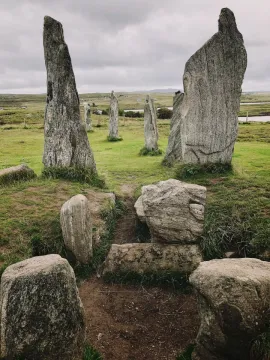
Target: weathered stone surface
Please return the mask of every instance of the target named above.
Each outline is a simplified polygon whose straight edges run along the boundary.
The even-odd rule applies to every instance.
[[[111,92],[110,105],[110,109],[109,128],[109,138],[113,139],[114,137],[115,139],[119,138],[118,129],[118,101],[116,95],[115,97],[114,91]]]
[[[146,101],[144,109],[144,128],[145,144],[145,148],[150,151],[159,149],[158,148],[158,136],[157,119],[156,112],[154,104],[154,100],[147,95]]]
[[[63,205],[61,209],[60,215],[60,219],[65,246],[71,251],[79,262],[86,264],[90,261],[93,253],[92,246],[92,222],[90,205],[88,199],[83,195],[79,194],[79,195],[74,196]]]
[[[247,64],[247,56],[242,36],[237,27],[234,15],[231,10],[225,8],[221,10],[219,21],[219,31],[186,62],[183,79],[184,87],[184,95],[179,95],[179,113],[175,114],[175,118],[169,139],[169,144],[165,159],[169,163],[176,161],[187,163],[230,163],[238,130],[238,113],[240,102],[241,88]]]
[[[169,164],[173,163],[175,159],[175,155],[181,154],[181,137],[180,128],[179,124],[181,103],[182,103],[184,97],[184,93],[179,92],[175,93],[173,100],[173,114],[170,125],[170,131],[167,149],[166,150],[165,159],[165,163]],[[177,160],[181,160],[180,156]]]
[[[21,358],[27,360],[55,360],[64,359],[71,360],[80,358],[85,335],[84,313],[82,304],[78,294],[74,272],[66,260],[57,255],[48,255],[29,259],[10,266],[3,272],[1,283],[0,313],[1,319],[1,356],[7,359],[14,359]]]
[[[103,275],[110,273],[121,273],[132,272],[140,274],[162,272],[176,272],[186,274],[190,274],[195,269],[196,269],[202,260],[201,251],[197,245],[169,245],[145,243],[131,243],[121,245],[113,244],[105,261]]]
[[[204,209],[206,198],[206,188],[198,185],[185,183],[174,179],[166,180],[153,185],[143,186],[141,199],[137,203],[137,215],[143,219],[145,219],[151,234],[152,242],[171,243],[193,243],[198,241],[198,237],[202,234],[204,221]]]
[[[85,103],[84,106],[84,123],[86,131],[92,131],[92,127],[91,112],[91,107],[89,103]]]
[[[140,221],[144,223],[146,222],[146,219],[143,207],[142,196],[140,196],[135,203],[134,208],[135,206],[136,213]]]
[[[195,360],[250,360],[250,349],[251,341],[257,337],[260,333],[266,330],[267,316],[270,306],[270,263],[255,259],[243,258],[245,259],[230,259],[214,260],[201,263],[197,270],[190,277],[190,281],[197,291],[201,320],[201,324],[196,341],[196,348],[192,358]]]
[[[36,177],[36,175],[33,170],[26,165],[25,164],[21,164],[21,165],[11,167],[0,170],[0,184],[3,184],[15,181],[32,179]]]
[[[62,25],[58,22],[50,17],[46,16],[44,20],[44,30],[43,37],[45,61],[47,72],[47,100],[45,113],[44,128],[45,142],[44,146],[43,163],[45,167],[49,167],[53,166],[60,167],[68,167],[72,166],[79,167],[86,167],[96,171],[96,167],[93,155],[89,143],[85,128],[80,119],[80,105],[70,56],[67,44],[65,43]]]

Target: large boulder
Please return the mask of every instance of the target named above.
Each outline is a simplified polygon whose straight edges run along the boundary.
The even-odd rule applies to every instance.
[[[225,8],[221,10],[219,21],[219,31],[191,57],[186,64],[183,78],[184,88],[184,95],[178,97],[180,104],[177,122],[173,121],[168,148],[165,158],[165,162],[172,163],[176,161],[187,163],[230,163],[231,161],[238,130],[238,113],[240,105],[241,88],[247,64],[247,55],[241,33],[238,31],[234,15],[231,10]]]
[[[84,264],[89,263],[92,257],[93,252],[92,247],[92,225],[91,210],[89,202],[87,198],[83,195],[79,194],[79,195],[74,196],[63,205],[60,212],[60,219],[64,241],[65,245],[74,255],[78,261]]]
[[[3,169],[0,170],[0,185],[2,184],[6,184],[11,183],[15,181],[27,180],[35,178],[36,176],[35,172],[25,164],[21,164],[21,165],[11,167]]]
[[[29,259],[10,266],[3,272],[1,283],[0,313],[1,319],[1,356],[6,359],[45,360],[57,360],[61,359],[72,360],[81,358],[82,348],[85,336],[85,327],[83,306],[79,297],[74,272],[66,260],[57,255],[48,255]]]
[[[206,188],[198,185],[185,183],[174,179],[166,180],[153,185],[143,186],[141,196],[137,201],[135,205],[138,217],[143,221],[145,220],[149,228],[153,242],[168,243],[179,243],[186,244],[198,242],[198,238],[203,233],[204,219],[204,208],[206,200]]]
[[[136,273],[140,275],[146,274],[167,273],[173,273],[190,274],[195,269],[196,269],[202,260],[202,257],[200,249],[198,245],[169,245],[145,243],[131,243],[122,245],[114,244],[112,245],[104,264],[103,276],[112,273],[118,274],[125,273]]]
[[[90,147],[86,131],[80,117],[80,104],[70,56],[67,44],[65,42],[62,24],[48,16],[44,18],[44,27],[43,38],[45,61],[47,72],[47,98],[44,123],[44,144],[43,163],[45,167],[71,167],[88,168],[96,173],[96,167],[92,151]]]
[[[157,119],[156,112],[153,99],[152,100],[148,94],[146,100],[146,101],[144,109],[144,130],[145,144],[145,148],[150,151],[157,150],[158,148],[158,136]]]
[[[230,259],[214,260],[201,263],[197,270],[190,277],[190,281],[197,291],[201,320],[201,324],[197,338],[195,352],[193,355],[194,360],[250,360],[250,350],[252,341],[260,334],[265,331],[269,320],[270,292],[270,263],[255,259],[246,259]]]
[[[111,92],[110,103],[110,108],[109,127],[109,139],[111,140],[115,139],[115,140],[119,139],[118,128],[118,100],[115,94],[114,95],[114,91]]]

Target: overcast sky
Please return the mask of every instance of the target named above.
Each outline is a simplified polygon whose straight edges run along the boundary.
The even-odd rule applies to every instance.
[[[182,89],[182,77],[186,60],[217,31],[219,14],[222,7],[229,7],[235,14],[239,30],[243,35],[248,55],[248,66],[243,86],[243,91],[270,91],[270,0],[122,0],[0,0],[0,29],[1,33],[0,44],[1,48],[0,65],[0,93],[46,93],[46,76],[43,53],[42,33],[44,16],[48,15],[55,18],[63,24],[66,43],[68,44],[79,93],[98,92],[143,90],[172,87]]]

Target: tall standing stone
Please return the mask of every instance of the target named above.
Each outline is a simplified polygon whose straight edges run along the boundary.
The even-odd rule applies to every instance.
[[[85,103],[84,106],[84,123],[86,131],[92,131],[92,127],[91,112],[91,107],[89,103]]]
[[[185,163],[230,163],[231,161],[238,130],[238,113],[240,104],[241,88],[247,64],[247,56],[242,35],[238,30],[233,12],[227,8],[221,10],[219,21],[219,30],[213,37],[190,58],[186,64],[183,78],[184,88],[184,95],[177,99],[182,102],[179,106],[179,113],[175,114],[177,120],[173,121],[168,150],[164,160],[169,163],[176,161],[181,161]]]
[[[78,167],[89,168],[96,173],[96,167],[92,151],[90,147],[86,132],[80,118],[80,106],[79,97],[77,92],[75,78],[67,44],[65,43],[62,24],[47,15],[44,20],[44,27],[43,38],[45,61],[47,72],[47,100],[45,113],[44,128],[45,142],[44,146],[43,163],[45,167]]]
[[[109,128],[109,139],[113,140],[114,139],[119,139],[118,130],[118,102],[117,98],[114,93],[114,91],[111,92],[110,103],[110,109]]]
[[[146,101],[144,109],[144,128],[145,144],[145,148],[150,151],[159,149],[158,148],[158,136],[157,119],[156,112],[153,99],[152,100],[148,94],[146,100]]]

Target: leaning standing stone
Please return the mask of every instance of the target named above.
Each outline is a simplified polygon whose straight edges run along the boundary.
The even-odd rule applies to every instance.
[[[85,334],[84,311],[78,293],[74,272],[66,260],[57,255],[48,255],[29,259],[10,266],[5,271],[2,276],[1,285],[0,313],[1,317],[1,356],[7,359],[46,360],[57,360],[61,359],[70,360],[81,358]]]
[[[47,100],[45,113],[44,128],[45,142],[44,146],[43,163],[45,167],[78,167],[89,168],[95,172],[96,167],[93,155],[84,126],[81,122],[80,115],[80,105],[70,56],[67,44],[65,43],[62,25],[58,22],[50,17],[46,16],[44,20],[44,30],[43,37],[45,61],[47,72]]]
[[[89,103],[85,103],[84,106],[84,122],[85,128],[87,132],[90,131],[92,131],[92,127],[91,114],[91,107]]]
[[[250,354],[252,342],[262,333],[267,330],[267,321],[269,321],[270,297],[270,263],[255,259],[243,258],[245,259],[230,259],[214,260],[201,263],[197,270],[190,277],[190,282],[195,287],[198,297],[199,308],[201,319],[201,323],[196,342],[196,347],[192,359],[197,360],[251,360]]]
[[[115,140],[119,139],[118,128],[118,102],[117,98],[114,93],[114,91],[111,92],[110,109],[109,128],[109,140]]]
[[[184,86],[184,95],[181,99],[180,110],[177,121],[172,128],[166,155],[165,162],[171,163],[177,161],[202,164],[209,163],[231,163],[233,152],[238,130],[238,113],[240,105],[241,88],[247,64],[247,56],[242,35],[238,30],[233,12],[225,7],[221,11],[219,19],[219,29],[217,33],[189,59],[186,64],[183,78]]]
[[[74,196],[63,205],[61,209],[60,215],[60,219],[64,241],[65,245],[74,255],[79,262],[86,264],[91,260],[93,252],[92,247],[92,223],[90,206],[89,201],[85,196],[81,194]]]
[[[145,144],[145,148],[150,151],[157,150],[158,148],[158,135],[157,122],[156,111],[154,105],[154,101],[147,95],[146,101],[144,109],[144,128]]]

